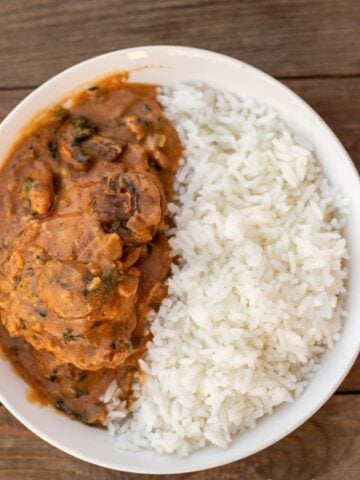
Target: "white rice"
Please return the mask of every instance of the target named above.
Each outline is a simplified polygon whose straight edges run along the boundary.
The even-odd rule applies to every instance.
[[[151,330],[154,336],[145,359],[141,364],[145,380],[143,386],[137,386],[139,397],[132,409],[132,415],[124,419],[124,403],[116,404],[116,384],[104,396],[110,413],[106,423],[121,449],[147,448],[183,456],[210,443],[225,448],[236,433],[255,426],[257,419],[272,412],[275,406],[291,401],[302,392],[318,365],[320,355],[338,339],[345,313],[343,309],[344,284],[348,273],[343,261],[347,259],[346,242],[342,235],[348,203],[325,179],[311,151],[299,145],[273,109],[250,98],[240,99],[228,93],[220,93],[200,83],[163,89],[160,98],[167,114],[176,127],[185,148],[183,162],[177,174],[175,203],[170,206],[176,225],[170,241],[173,253],[181,260],[179,265],[173,265],[168,294],[157,314],[153,314]]]

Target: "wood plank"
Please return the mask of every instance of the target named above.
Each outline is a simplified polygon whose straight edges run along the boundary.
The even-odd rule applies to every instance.
[[[360,357],[358,357],[358,358],[351,370],[343,382],[338,389],[338,392],[358,392],[360,395]]]
[[[185,0],[138,0],[134,2],[122,0],[84,0],[78,3],[72,0],[54,1],[34,0],[30,3],[25,0],[14,0],[10,2],[0,2],[0,86],[16,86],[37,85],[61,70],[89,57],[116,49],[151,44],[177,44],[206,48],[228,54],[257,66],[275,76],[360,75],[360,32],[358,21],[360,14],[360,2],[353,0],[300,0],[256,0],[226,0]]]
[[[0,122],[5,118],[8,113],[23,99],[30,93],[31,93],[31,89],[25,89],[3,90],[0,89]]]
[[[284,82],[312,106],[328,124],[339,138],[349,153],[358,169],[360,171],[360,139],[359,135],[360,125],[360,79],[293,79],[284,81]]]
[[[360,425],[360,395],[337,395],[332,398],[315,416],[292,434],[269,448],[244,460],[219,468],[191,474],[192,480],[263,480],[267,479],[278,480],[358,480],[360,476],[360,439],[359,435]],[[146,476],[116,472],[89,465],[60,452],[39,439],[18,423],[4,408],[0,406],[0,480],[7,480],[69,480],[83,480],[87,479],[106,480],[154,480],[158,479],[169,480],[174,476]],[[177,475],[178,480],[190,479],[190,475]]]

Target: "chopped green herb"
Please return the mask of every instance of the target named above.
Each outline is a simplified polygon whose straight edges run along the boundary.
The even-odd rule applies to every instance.
[[[84,116],[80,115],[81,116],[74,117],[71,122],[71,124],[73,132],[75,139],[78,139],[83,140],[89,137],[93,132],[93,128],[88,118]]]
[[[80,390],[76,390],[75,393],[75,395],[77,399],[82,397],[83,396],[89,395],[89,392],[88,391]]]
[[[58,149],[56,141],[51,141],[48,143],[48,147],[50,151],[53,158],[56,159],[58,155]]]
[[[81,334],[76,334],[73,332],[69,330],[67,330],[63,332],[63,339],[65,343],[69,343],[75,341],[77,341],[85,337]]]
[[[121,119],[120,119],[116,121],[117,125],[117,126],[121,127],[125,127],[126,126],[125,122]]]
[[[46,310],[45,312],[43,309],[39,308],[35,308],[35,312],[40,316],[44,318],[47,316]]]
[[[99,86],[95,85],[90,87],[87,89],[87,90],[91,92],[95,91],[99,89]]]
[[[34,183],[31,177],[27,177],[25,180],[25,191],[28,192],[30,191],[33,186],[33,182]]]
[[[53,116],[54,120],[58,121],[62,121],[63,120],[69,115],[69,111],[63,107],[62,106],[58,106],[54,108],[53,112]]]
[[[149,104],[145,103],[144,106],[145,110],[150,111],[152,111],[152,108]]]
[[[90,123],[88,118],[82,115],[75,117],[72,122],[72,125],[83,129],[85,128],[89,128],[90,127]]]
[[[116,287],[120,282],[123,278],[123,275],[117,271],[115,267],[112,267],[112,268],[105,270],[101,276],[100,274],[100,278],[105,285],[111,289]]]
[[[119,339],[111,344],[111,348],[114,350],[124,350],[124,349],[130,352],[134,349],[130,340],[124,340],[120,338],[121,339]]]
[[[74,147],[78,147],[81,143],[81,139],[79,138],[74,138],[72,142],[71,141],[71,146]]]
[[[107,176],[103,176],[102,179],[103,182],[106,183],[108,179],[108,177]]]

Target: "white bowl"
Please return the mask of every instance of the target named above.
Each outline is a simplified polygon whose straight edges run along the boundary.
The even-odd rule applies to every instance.
[[[4,162],[9,150],[17,139],[21,130],[36,115],[50,105],[59,101],[81,86],[92,84],[98,78],[117,71],[149,66],[149,68],[135,70],[131,75],[130,80],[163,84],[171,84],[182,81],[201,80],[223,90],[228,90],[243,96],[251,95],[274,106],[292,129],[314,145],[318,157],[328,178],[351,200],[351,213],[346,234],[351,257],[351,277],[349,285],[348,316],[339,343],[322,358],[321,367],[304,393],[292,404],[281,407],[272,415],[261,420],[256,428],[238,436],[226,450],[209,447],[199,451],[186,458],[181,458],[149,452],[130,453],[117,450],[112,439],[106,432],[77,423],[58,413],[54,409],[40,406],[26,400],[27,385],[14,372],[8,362],[0,358],[0,400],[13,415],[32,431],[52,445],[76,457],[101,466],[123,471],[158,474],[188,472],[214,467],[244,458],[276,442],[298,427],[319,409],[337,388],[348,372],[357,357],[360,347],[360,252],[356,245],[360,238],[360,186],[357,173],[348,155],[334,134],[318,115],[300,98],[276,80],[249,65],[222,55],[202,50],[173,46],[138,47],[109,53],[81,63],[55,76],[33,92],[12,111],[0,126],[0,161]]]

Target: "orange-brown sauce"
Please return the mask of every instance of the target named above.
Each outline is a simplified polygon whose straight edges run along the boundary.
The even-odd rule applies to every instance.
[[[121,399],[128,400],[131,396],[131,386],[138,373],[138,359],[144,352],[150,336],[146,319],[149,309],[157,309],[167,292],[164,283],[169,271],[170,261],[169,246],[163,231],[167,221],[167,203],[172,196],[173,180],[181,153],[181,146],[176,132],[164,115],[157,100],[155,86],[129,83],[120,75],[102,81],[73,98],[71,108],[59,107],[51,111],[19,143],[0,172],[0,316],[0,345],[13,365],[40,397],[68,415],[91,424],[101,424],[106,412],[99,399],[114,378],[121,389]]]

